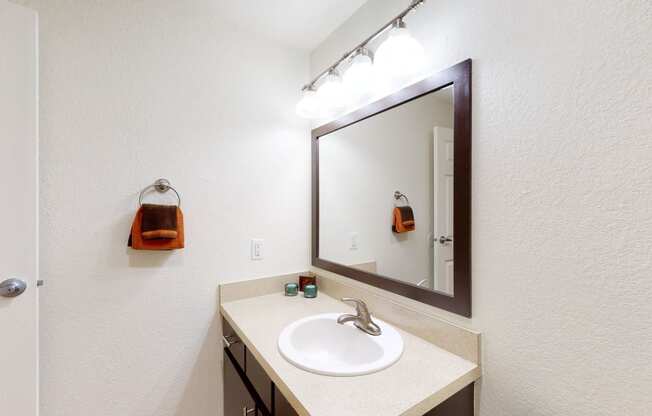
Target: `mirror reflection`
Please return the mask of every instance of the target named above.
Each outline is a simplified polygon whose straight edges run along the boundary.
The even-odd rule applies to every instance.
[[[395,279],[450,295],[454,295],[453,174],[454,149],[453,142],[453,86],[451,85],[320,138],[319,153],[319,248],[320,258]]]

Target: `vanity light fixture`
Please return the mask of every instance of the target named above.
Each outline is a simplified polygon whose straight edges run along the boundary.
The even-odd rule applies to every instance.
[[[319,104],[324,116],[330,116],[342,110],[346,105],[346,100],[345,91],[342,83],[342,79],[337,69],[331,69],[327,75],[323,79],[321,84],[317,90],[317,97]]]
[[[301,100],[297,103],[296,108],[296,114],[302,118],[311,119],[318,118],[321,114],[319,106],[319,102],[317,97],[317,93],[313,87],[305,87],[302,91],[302,96]]]
[[[411,35],[407,29],[403,19],[398,19],[393,25],[389,32],[388,37],[379,47],[376,52],[376,57],[375,64],[379,71],[384,75],[390,78],[408,78],[418,73],[423,67],[425,63],[425,51],[422,45],[414,38]]]
[[[415,75],[425,62],[425,55],[422,45],[408,33],[404,20],[407,15],[425,2],[425,0],[412,0],[407,8],[365,40],[347,53],[302,88],[303,95],[296,107],[296,112],[300,117],[313,119],[329,117],[345,109],[350,100],[359,101],[370,97],[380,81],[378,73],[389,79],[410,77]],[[387,31],[390,30],[389,36],[378,48],[375,59],[368,45]],[[344,75],[344,83],[337,68],[345,62],[350,65]],[[381,71],[376,71],[377,66]]]
[[[372,95],[375,89],[377,80],[373,54],[368,48],[364,47],[358,49],[354,55],[349,58],[350,63],[348,69],[344,72],[343,81],[345,90],[350,94],[350,98],[355,101],[361,101]]]

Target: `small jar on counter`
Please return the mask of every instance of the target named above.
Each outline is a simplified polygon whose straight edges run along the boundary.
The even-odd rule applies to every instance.
[[[316,276],[311,273],[303,275],[299,275],[299,290],[303,292],[304,290],[305,292],[305,286],[308,285],[316,285]]]
[[[316,285],[312,284],[308,284],[304,286],[304,291],[303,291],[305,299],[306,298],[315,298],[317,297],[318,289]]]
[[[297,296],[298,294],[298,287],[297,283],[286,283],[285,286],[285,296]]]

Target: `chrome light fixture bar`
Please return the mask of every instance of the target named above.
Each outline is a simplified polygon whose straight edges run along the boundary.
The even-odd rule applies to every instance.
[[[359,54],[364,54],[366,55],[371,53],[367,47],[367,45],[373,41],[389,29],[395,27],[405,28],[405,24],[402,19],[425,2],[425,0],[412,0],[411,4],[404,10],[374,33],[355,47],[346,53],[338,60],[318,75],[310,82],[302,87],[302,91],[316,91],[316,84],[323,78],[329,74],[335,73],[338,66],[348,59],[352,59]]]

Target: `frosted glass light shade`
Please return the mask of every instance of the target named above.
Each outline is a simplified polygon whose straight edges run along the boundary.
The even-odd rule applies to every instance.
[[[296,114],[300,117],[308,119],[315,119],[320,117],[320,110],[319,101],[317,97],[317,93],[312,90],[305,90],[300,101],[297,104],[295,108]]]
[[[376,83],[376,72],[372,60],[368,55],[358,54],[351,62],[350,66],[344,74],[343,79],[345,89],[350,94],[350,98],[354,101],[359,101],[370,97],[375,93]]]
[[[423,47],[417,40],[412,37],[407,29],[403,27],[394,27],[390,31],[387,39],[380,45],[375,54],[375,66],[383,75],[392,78],[403,78],[415,75],[425,66],[425,52]]]
[[[322,110],[322,116],[328,116],[337,113],[346,107],[345,91],[339,76],[331,73],[326,76],[322,84],[317,91],[317,97]]]

